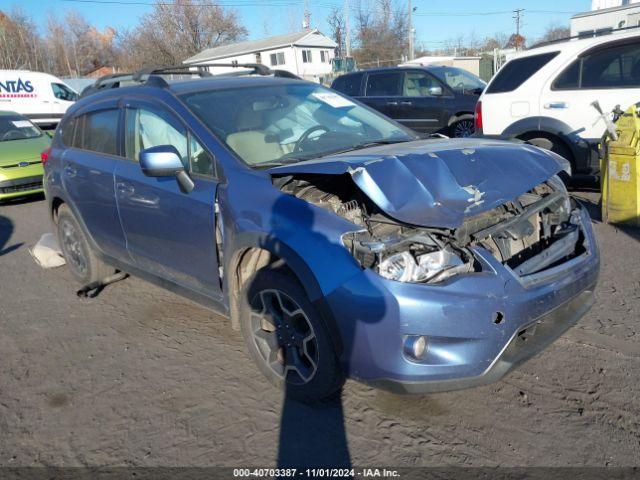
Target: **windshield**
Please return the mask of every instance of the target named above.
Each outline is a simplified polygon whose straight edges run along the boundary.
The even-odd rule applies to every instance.
[[[433,69],[432,73],[451,88],[456,91],[460,92],[467,91],[481,93],[486,86],[486,82],[474,75],[462,69],[451,67],[442,67],[440,68]]]
[[[230,89],[192,93],[182,97],[194,113],[248,165],[255,167],[294,162],[338,152],[351,150],[378,143],[389,143],[413,140],[418,137],[400,125],[365,107],[331,90],[316,85],[300,83],[262,87]]]
[[[0,141],[21,140],[39,137],[42,135],[42,131],[26,118],[16,115],[12,115],[10,116],[0,116]]]

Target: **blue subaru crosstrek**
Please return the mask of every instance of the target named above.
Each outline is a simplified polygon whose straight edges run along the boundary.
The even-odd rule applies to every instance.
[[[558,156],[533,146],[481,139],[424,138],[354,100],[316,84],[276,76],[256,67],[253,75],[166,79],[181,67],[138,74],[138,85],[106,89],[79,100],[65,115],[44,158],[46,198],[65,259],[73,276],[83,284],[95,283],[119,270],[141,277],[201,303],[230,318],[231,327],[241,330],[249,353],[267,378],[294,398],[311,401],[333,395],[348,377],[395,392],[426,393],[464,388],[492,382],[551,343],[591,308],[599,269],[599,254],[587,211],[568,194],[558,174],[562,167]]]

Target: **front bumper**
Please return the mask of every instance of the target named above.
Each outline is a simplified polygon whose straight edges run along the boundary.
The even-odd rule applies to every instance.
[[[439,285],[409,284],[386,280],[367,269],[328,295],[326,299],[342,339],[342,364],[349,377],[395,392],[418,393],[445,391],[475,386],[496,381],[516,366],[545,348],[586,313],[595,300],[593,294],[599,271],[599,254],[587,212],[581,209],[580,219],[587,252],[560,265],[532,275],[520,276],[499,262],[486,250],[476,249],[475,253],[485,266],[483,272],[453,278]],[[404,354],[403,344],[406,338],[415,335],[427,336],[427,352],[419,361]],[[502,320],[495,322],[497,313]]]
[[[0,175],[0,200],[23,196],[43,192],[43,177],[42,168],[40,165],[38,174],[38,168],[29,167],[25,168],[25,175],[23,176],[12,178],[3,178]],[[35,170],[33,171],[26,171],[28,170]]]

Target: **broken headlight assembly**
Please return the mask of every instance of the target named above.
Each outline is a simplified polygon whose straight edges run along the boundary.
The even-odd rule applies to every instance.
[[[362,267],[372,269],[385,279],[408,283],[438,283],[457,275],[474,271],[474,260],[470,252],[436,241],[431,235],[420,233],[406,237],[396,236],[384,240],[372,239],[367,231],[345,233],[342,238],[345,245]]]

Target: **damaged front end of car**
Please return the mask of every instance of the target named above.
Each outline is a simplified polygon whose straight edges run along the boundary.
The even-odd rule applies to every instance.
[[[570,198],[562,181],[556,175],[514,199],[489,210],[467,217],[457,228],[449,228],[411,225],[394,219],[384,212],[353,183],[350,175],[303,175],[277,177],[274,184],[283,191],[332,212],[357,225],[358,229],[342,235],[342,242],[362,268],[372,269],[384,278],[401,282],[435,284],[454,277],[483,271],[482,259],[473,253],[479,248],[486,250],[518,276],[532,275],[585,253],[585,236],[581,229],[580,207]],[[477,194],[472,192],[469,201],[473,201]]]

